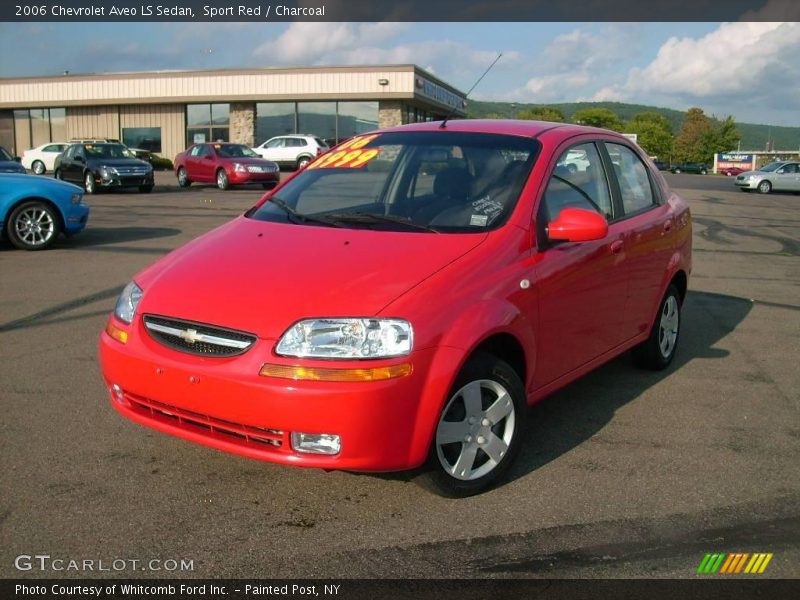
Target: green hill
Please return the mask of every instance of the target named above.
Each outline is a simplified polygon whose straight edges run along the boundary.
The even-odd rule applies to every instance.
[[[685,112],[667,108],[615,102],[588,102],[537,104],[483,101],[471,100],[468,106],[468,117],[473,118],[483,118],[491,116],[499,116],[503,118],[514,118],[518,113],[530,108],[548,106],[560,110],[569,120],[575,112],[587,108],[608,108],[617,114],[623,121],[627,121],[634,115],[641,112],[656,112],[666,117],[671,122],[673,134],[677,134],[684,120]],[[773,139],[773,147],[778,150],[797,150],[800,146],[800,127],[783,127],[737,122],[737,126],[742,136],[741,148],[749,150],[764,150],[768,138]],[[717,115],[723,117],[728,115]]]

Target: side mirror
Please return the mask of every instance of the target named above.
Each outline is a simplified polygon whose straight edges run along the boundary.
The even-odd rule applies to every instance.
[[[776,171],[777,174],[784,174],[785,170],[782,168]]]
[[[74,160],[77,162],[85,162],[85,160],[83,156],[78,155],[74,157]]]
[[[21,157],[17,156],[16,156],[12,159],[16,162],[21,163]]]
[[[602,239],[606,237],[608,232],[608,224],[605,218],[595,211],[578,208],[563,208],[557,219],[550,223],[547,230],[547,238],[553,242],[582,242]]]

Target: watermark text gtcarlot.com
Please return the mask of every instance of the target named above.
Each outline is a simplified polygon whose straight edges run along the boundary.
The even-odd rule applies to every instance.
[[[59,572],[67,571],[78,572],[128,572],[135,571],[166,572],[189,572],[194,571],[194,559],[163,559],[159,558],[143,559],[117,558],[82,558],[78,559],[59,557],[43,554],[28,555],[24,554],[16,557],[14,561],[14,568],[20,571]]]

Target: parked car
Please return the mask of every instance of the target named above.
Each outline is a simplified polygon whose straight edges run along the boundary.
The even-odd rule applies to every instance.
[[[11,242],[17,248],[29,250],[42,250],[52,245],[60,233],[71,235],[80,232],[86,225],[90,209],[83,201],[83,190],[75,185],[43,177],[18,174],[0,174],[0,234]]]
[[[55,161],[55,178],[82,184],[87,194],[93,194],[100,189],[137,187],[141,193],[150,193],[154,186],[153,168],[149,163],[135,158],[134,154],[124,145],[116,143],[78,143],[70,145]]]
[[[781,161],[768,164],[757,170],[744,172],[738,175],[734,183],[743,191],[749,191],[758,190],[758,192],[766,194],[772,191],[783,191],[800,192],[800,161]]]
[[[670,170],[673,174],[684,173],[689,173],[706,175],[709,169],[708,165],[703,163],[691,162],[684,162],[672,166]]]
[[[585,152],[581,150],[572,151],[562,158],[558,164],[566,167],[570,172],[574,173],[578,171],[584,171],[588,168],[590,163],[586,156]]]
[[[188,187],[192,182],[215,183],[219,189],[226,190],[232,185],[260,183],[266,190],[277,185],[280,175],[278,166],[273,162],[262,159],[252,150],[243,144],[223,143],[201,143],[192,146],[175,157],[174,164],[175,171],[180,187]]]
[[[152,166],[154,170],[165,170],[172,171],[174,167],[172,161],[156,154],[149,150],[140,148],[129,148],[136,158],[146,161]]]
[[[0,173],[17,173],[26,174],[27,172],[25,168],[20,163],[20,159],[13,156],[0,145]]]
[[[745,172],[746,170],[739,167],[728,167],[719,169],[719,173],[726,176],[736,176],[740,174]]]
[[[49,171],[53,171],[56,158],[67,148],[69,144],[61,142],[42,144],[36,148],[24,151],[21,160],[21,164],[27,169],[38,175],[42,175]]]
[[[318,137],[305,134],[295,134],[297,135],[278,136],[270,139],[253,149],[259,156],[277,163],[281,166],[295,167],[299,169],[303,168],[318,155],[328,151],[329,147],[327,143]]]
[[[669,165],[665,162],[660,160],[653,160],[653,163],[658,170],[661,171],[665,171],[670,169]]]
[[[574,125],[553,126],[533,121],[459,120],[412,124],[352,138],[290,178],[243,215],[197,239],[138,273],[123,291],[98,343],[101,366],[114,409],[136,422],[185,439],[252,458],[295,466],[371,471],[409,470],[429,461],[425,478],[443,494],[458,496],[481,492],[504,476],[520,446],[527,406],[631,348],[639,365],[663,370],[675,356],[691,264],[691,223],[688,204],[673,192],[636,144],[613,132]],[[559,159],[581,150],[589,163],[584,171],[570,172]],[[446,169],[427,168],[445,161]]]

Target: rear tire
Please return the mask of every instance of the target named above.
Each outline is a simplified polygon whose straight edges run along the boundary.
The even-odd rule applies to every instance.
[[[188,187],[191,185],[191,181],[188,177],[185,167],[179,167],[177,175],[178,179],[178,183],[180,187]]]
[[[429,453],[429,468],[419,479],[419,483],[442,496],[451,497],[465,497],[483,492],[499,481],[507,472],[519,450],[527,408],[524,386],[517,373],[505,362],[490,354],[476,354],[468,360],[457,377],[438,418]]]
[[[670,284],[661,302],[648,339],[633,349],[633,356],[637,366],[652,370],[663,370],[672,362],[678,345],[680,329],[680,322],[681,300],[678,290],[674,284]]]

